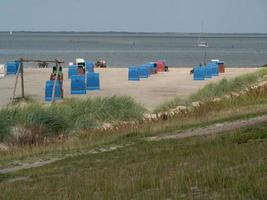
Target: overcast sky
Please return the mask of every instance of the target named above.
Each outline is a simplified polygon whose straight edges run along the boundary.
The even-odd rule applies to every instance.
[[[0,0],[0,31],[16,31],[20,30],[27,31],[119,31],[142,32],[193,32],[238,33],[267,33],[267,0]]]

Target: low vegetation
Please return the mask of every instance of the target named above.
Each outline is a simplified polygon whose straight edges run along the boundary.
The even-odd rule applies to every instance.
[[[21,136],[21,130],[24,134],[30,134],[33,141],[38,137],[41,141],[44,137],[55,136],[62,134],[67,135],[79,131],[95,128],[101,126],[104,122],[115,123],[121,121],[128,121],[142,118],[145,109],[135,103],[133,99],[129,97],[117,97],[112,97],[89,99],[82,100],[74,99],[67,99],[62,103],[58,103],[51,106],[39,104],[40,103],[33,103],[8,107],[0,111],[0,142],[9,142],[13,140],[16,132],[20,131]]]
[[[21,171],[7,175],[0,175],[0,199],[7,199],[56,199],[230,199],[267,199],[267,179],[266,170],[267,162],[266,158],[267,152],[267,126],[263,125],[244,129],[216,136],[190,138],[179,140],[167,140],[155,142],[140,141],[126,148],[100,154],[82,155],[60,161],[45,167]]]
[[[167,101],[155,108],[153,112],[156,113],[169,111],[170,110],[177,107],[178,106],[183,105],[184,103],[179,97],[175,97],[173,98],[168,101]]]

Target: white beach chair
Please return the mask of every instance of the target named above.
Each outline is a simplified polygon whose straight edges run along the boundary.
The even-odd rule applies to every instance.
[[[5,69],[5,65],[4,64],[0,64],[0,78],[5,77],[6,73]]]

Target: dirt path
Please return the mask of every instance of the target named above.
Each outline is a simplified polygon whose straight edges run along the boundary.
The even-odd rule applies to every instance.
[[[248,127],[259,124],[267,123],[267,115],[263,115],[261,116],[245,120],[240,120],[231,122],[219,123],[204,127],[194,129],[190,129],[172,134],[166,135],[162,135],[151,137],[146,138],[147,141],[158,141],[166,139],[179,139],[191,137],[196,136],[202,136],[214,134],[218,134],[238,129]],[[99,148],[97,149],[86,150],[83,152],[72,154],[67,155],[61,158],[52,158],[49,160],[44,161],[40,161],[33,163],[24,163],[19,166],[0,169],[0,174],[5,174],[15,172],[24,169],[28,169],[45,166],[55,162],[61,160],[71,157],[82,155],[96,154],[99,153],[108,152],[127,147],[136,144],[134,143],[130,143],[132,144],[117,145]]]
[[[159,141],[165,139],[179,139],[191,137],[196,136],[202,136],[222,133],[238,129],[260,124],[265,123],[267,122],[267,115],[263,115],[261,116],[245,120],[240,120],[231,122],[219,123],[211,125],[210,126],[187,130],[167,135],[161,135],[153,137],[148,137],[147,140],[150,141]]]
[[[83,151],[78,153],[72,154],[67,154],[64,156],[60,158],[53,158],[43,161],[39,161],[32,163],[22,163],[21,165],[13,167],[9,167],[1,169],[0,170],[0,174],[5,174],[19,171],[19,170],[36,168],[39,167],[45,166],[67,158],[83,155],[97,154],[100,153],[109,152],[114,151],[118,149],[125,148],[126,146],[130,146],[134,144],[135,143],[128,143],[130,144],[118,145],[108,146],[94,149],[86,150]]]
[[[22,164],[19,166],[13,167],[2,169],[0,170],[0,174],[4,174],[18,171],[24,169],[28,169],[44,166],[55,162],[59,160],[60,159],[50,159],[52,160],[40,161],[32,163],[26,163]]]

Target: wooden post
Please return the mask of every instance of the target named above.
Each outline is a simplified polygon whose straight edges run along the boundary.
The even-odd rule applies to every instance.
[[[23,100],[25,98],[24,91],[24,71],[23,60],[21,57],[20,62],[20,67],[21,81],[21,93]]]
[[[64,97],[63,84],[63,79],[62,81],[60,80],[59,79],[60,89],[61,98],[63,101]],[[62,68],[62,70],[63,70],[63,69]]]
[[[15,85],[13,91],[13,96],[12,101],[14,101],[16,92],[17,85],[18,79],[21,69],[21,62],[19,65],[19,68],[16,74]]]

